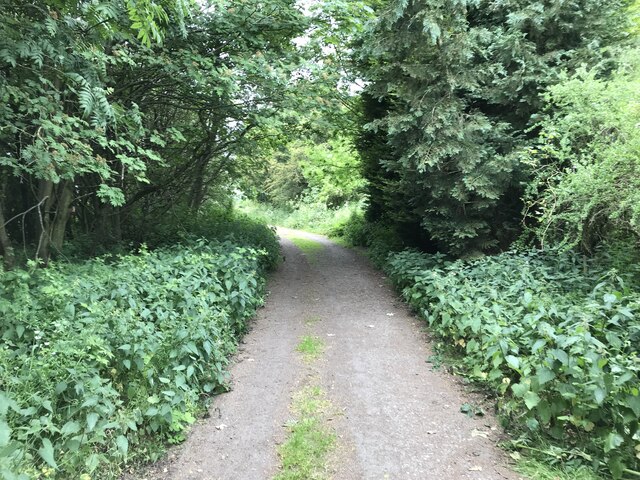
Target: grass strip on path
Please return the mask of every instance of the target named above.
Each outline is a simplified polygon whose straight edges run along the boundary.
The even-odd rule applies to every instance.
[[[324,344],[320,338],[316,336],[310,336],[308,335],[303,337],[301,341],[296,348],[298,352],[303,353],[305,362],[310,362],[316,359],[323,353],[324,349]]]
[[[318,260],[318,256],[320,252],[324,249],[324,245],[321,242],[307,238],[293,235],[286,235],[286,238],[292,242],[297,247],[301,250],[306,257],[310,264],[316,264]]]
[[[328,453],[335,447],[336,436],[326,425],[326,419],[332,407],[323,390],[317,386],[309,385],[295,395],[292,410],[297,415],[297,419],[289,425],[290,435],[286,442],[278,448],[282,464],[282,469],[274,478],[274,480],[323,480],[329,478],[326,466]]]

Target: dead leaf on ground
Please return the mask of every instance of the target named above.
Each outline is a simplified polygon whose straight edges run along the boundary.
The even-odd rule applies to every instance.
[[[475,429],[471,432],[472,437],[477,437],[488,438],[488,433],[486,432]]]

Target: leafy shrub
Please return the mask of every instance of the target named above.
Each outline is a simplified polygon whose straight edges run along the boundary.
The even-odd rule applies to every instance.
[[[583,460],[597,467],[603,465],[617,479],[628,469],[637,469],[640,450],[640,358],[637,353],[640,342],[640,297],[619,276],[603,271],[581,257],[567,253],[531,251],[527,252],[512,252],[471,261],[447,261],[443,256],[432,256],[410,250],[391,255],[388,266],[390,277],[401,290],[404,297],[428,322],[432,330],[461,355],[462,366],[470,376],[486,384],[501,397],[499,407],[504,417],[521,426],[532,435],[544,432],[565,450],[566,460]]]
[[[205,397],[224,387],[227,358],[236,347],[236,338],[261,302],[263,289],[262,266],[268,253],[230,243],[201,241],[118,258],[113,264],[99,258],[80,265],[56,265],[46,270],[6,272],[0,278],[3,290],[0,305],[0,476],[9,480],[46,477],[69,478],[115,478],[124,462],[154,455],[149,446],[162,440],[178,441]]]
[[[364,232],[367,238],[366,245],[368,248],[368,253],[374,264],[379,267],[384,267],[390,254],[400,251],[405,247],[404,242],[394,227],[381,223],[368,224]]]
[[[366,246],[367,242],[367,223],[362,212],[354,212],[345,221],[336,223],[328,234],[334,237],[341,237],[351,245],[356,246]]]
[[[144,243],[150,247],[169,246],[186,240],[190,241],[197,238],[205,238],[212,241],[230,241],[235,244],[253,248],[263,251],[267,254],[260,257],[261,264],[268,270],[274,269],[280,260],[280,246],[274,231],[264,219],[251,217],[244,213],[235,211],[231,208],[222,208],[215,205],[211,205],[194,214],[185,208],[175,207],[165,215],[161,221],[152,222],[143,232],[137,225],[128,237],[139,243]],[[142,219],[136,219],[136,223],[146,224]]]
[[[362,212],[358,211],[352,214],[344,221],[338,223],[331,229],[330,234],[335,237],[340,237],[352,246],[362,246],[367,247],[367,253],[377,267],[384,267],[388,257],[391,252],[397,252],[406,247],[404,242],[394,226],[387,225],[381,222],[371,223],[366,221]]]
[[[536,235],[541,243],[562,243],[592,252],[595,246],[614,235],[626,235],[636,247],[640,238],[640,177],[637,173],[640,168],[640,134],[638,127],[640,116],[637,91],[640,86],[639,49],[633,49],[621,57],[621,69],[610,79],[604,80],[597,68],[590,71],[583,68],[557,85],[550,88],[546,95],[548,113],[540,118],[538,124],[539,134],[536,143],[521,152],[522,159],[531,165],[535,175],[528,188],[526,199],[528,216],[537,221]]]
[[[281,258],[280,253],[280,245],[272,227],[267,226],[265,222],[257,221],[239,212],[235,212],[228,216],[216,216],[206,212],[200,217],[192,218],[188,227],[188,236],[215,239],[228,240],[235,244],[254,248],[265,253],[260,258],[261,264],[268,270],[274,270]]]

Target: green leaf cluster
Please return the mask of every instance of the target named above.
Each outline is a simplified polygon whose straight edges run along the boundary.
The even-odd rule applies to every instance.
[[[564,462],[582,462],[621,478],[626,470],[638,471],[640,436],[640,305],[637,287],[581,256],[567,253],[534,251],[512,252],[470,261],[448,261],[444,256],[406,251],[390,255],[388,265],[389,276],[402,292],[403,296],[428,322],[431,329],[449,349],[459,354],[461,367],[472,378],[486,385],[499,396],[499,409],[504,418],[525,431],[524,443],[542,433],[560,448]]]
[[[358,156],[349,140],[343,136],[321,142],[299,140],[290,143],[274,156],[265,173],[266,179],[262,188],[265,200],[277,206],[286,207],[294,205],[300,201],[307,203],[319,202],[330,208],[338,208],[350,201],[357,201],[362,193],[365,182],[360,173]]]
[[[0,307],[0,477],[8,479],[38,478],[42,474],[50,478],[118,478],[122,466],[130,461],[155,459],[159,454],[157,444],[164,440],[179,441],[205,397],[225,388],[228,357],[235,349],[237,339],[263,299],[266,252],[232,243],[200,240],[150,252],[143,248],[137,255],[99,258],[80,264],[54,264],[45,270],[4,272],[1,277]]]
[[[257,168],[264,158],[258,154],[280,136],[293,120],[277,113],[295,103],[293,75],[300,66],[300,55],[290,40],[302,34],[308,22],[292,0],[230,2],[225,0],[211,2],[126,0],[83,2],[25,2],[1,0],[0,8],[0,253],[14,252],[13,243],[24,243],[25,252],[33,252],[44,263],[61,252],[65,239],[85,236],[107,245],[128,241],[122,234],[137,229],[136,238],[145,230],[139,226],[160,221],[170,205],[186,205],[193,215],[206,203],[230,197],[238,178]],[[6,266],[16,263],[5,255]]]
[[[549,89],[545,96],[548,106],[547,111],[536,124],[538,135],[535,141],[521,151],[521,157],[535,173],[526,195],[527,214],[537,239],[542,245],[553,244],[579,248],[592,253],[599,244],[621,238],[633,246],[640,237],[640,144],[638,94],[640,83],[638,49],[627,51],[621,59],[620,69],[609,79],[600,78],[597,70],[583,68]]]

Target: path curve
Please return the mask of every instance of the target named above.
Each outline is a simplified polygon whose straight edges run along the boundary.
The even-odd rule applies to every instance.
[[[338,447],[330,466],[329,477],[334,480],[402,480],[407,479],[436,480],[515,480],[520,477],[510,470],[505,454],[495,446],[501,432],[491,416],[470,418],[460,413],[461,404],[474,401],[449,374],[434,372],[426,360],[431,354],[421,320],[416,319],[398,299],[382,274],[374,270],[368,261],[355,251],[337,246],[324,237],[280,228],[285,262],[269,281],[269,298],[242,343],[239,353],[231,369],[233,391],[215,398],[208,418],[195,426],[184,445],[170,452],[167,460],[156,465],[144,478],[171,480],[269,480],[278,470],[277,445],[285,440],[291,397],[304,383],[309,372],[295,350],[302,335],[313,333],[324,341],[326,348],[314,371],[331,402],[341,413],[330,422],[338,437]],[[304,237],[321,243],[324,247],[311,262],[286,236]]]

